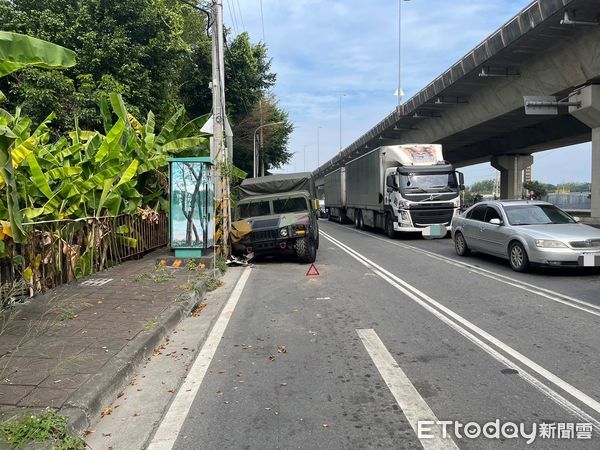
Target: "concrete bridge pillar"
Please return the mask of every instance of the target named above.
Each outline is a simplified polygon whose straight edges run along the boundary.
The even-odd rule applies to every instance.
[[[514,154],[494,156],[491,161],[491,165],[495,168],[500,171],[500,199],[521,199],[523,180],[523,171],[533,163],[533,159],[532,155]]]
[[[569,112],[574,116],[592,129],[592,162],[591,166],[592,170],[591,203],[591,218],[600,218],[600,85],[590,85],[582,89],[579,94],[572,96],[570,102],[581,102],[580,107],[569,107]]]

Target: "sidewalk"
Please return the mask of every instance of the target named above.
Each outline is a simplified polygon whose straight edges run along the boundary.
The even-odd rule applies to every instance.
[[[115,397],[142,361],[149,356],[165,335],[200,302],[213,269],[201,270],[192,267],[169,268],[156,266],[157,259],[167,255],[165,249],[148,254],[141,260],[127,262],[106,271],[53,290],[0,316],[0,421],[24,413],[48,407],[57,408],[70,419],[70,428],[81,432],[101,410],[106,401]]]

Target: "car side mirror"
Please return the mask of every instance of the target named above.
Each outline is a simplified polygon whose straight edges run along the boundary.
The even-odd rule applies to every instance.
[[[573,218],[576,223],[580,223],[581,222],[581,218],[577,216],[574,216]]]
[[[497,218],[492,218],[489,222],[489,223],[494,225],[498,225],[498,226],[503,224],[502,220]]]

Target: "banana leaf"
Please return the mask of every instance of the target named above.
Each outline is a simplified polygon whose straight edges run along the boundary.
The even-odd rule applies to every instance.
[[[31,174],[31,179],[40,192],[46,196],[46,198],[51,199],[54,195],[44,174],[34,154],[30,153],[27,157],[27,161]]]
[[[197,149],[201,153],[205,153],[207,157],[209,153],[208,144],[208,139],[204,137],[188,137],[171,141],[163,145],[163,150],[170,153],[178,153],[187,150],[193,149]],[[205,156],[203,155],[197,155],[200,156]]]
[[[185,110],[183,107],[178,109],[162,128],[159,134],[156,138],[156,144],[162,145],[171,140],[172,140],[174,131],[184,114]]]
[[[95,156],[96,163],[101,161],[109,155],[111,159],[116,153],[115,150],[116,148],[120,154],[120,143],[119,141],[125,129],[125,123],[123,119],[119,119],[109,132],[102,142]]]
[[[0,31],[0,77],[5,76],[24,67],[32,65],[37,67],[46,68],[66,68],[74,66],[76,61],[74,52],[63,47],[45,41],[21,34],[2,31]]]

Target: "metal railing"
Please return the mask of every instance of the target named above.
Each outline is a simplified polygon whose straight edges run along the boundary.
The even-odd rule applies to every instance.
[[[22,283],[26,290],[25,295],[32,296],[77,279],[106,269],[129,259],[139,258],[145,253],[168,244],[169,232],[168,215],[151,212],[111,217],[92,217],[70,220],[57,220],[23,224],[29,238],[26,244],[6,243],[6,254],[0,261],[0,285]],[[6,290],[0,290],[0,295]]]

